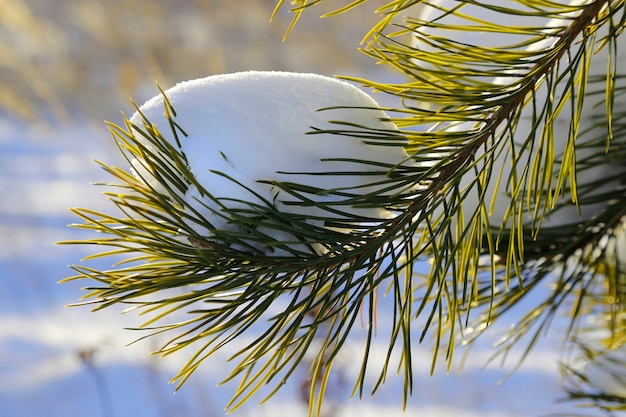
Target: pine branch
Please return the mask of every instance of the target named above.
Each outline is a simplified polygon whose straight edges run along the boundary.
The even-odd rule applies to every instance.
[[[315,172],[284,170],[277,173],[294,181],[258,178],[253,185],[213,168],[210,177],[240,192],[237,197],[219,198],[191,169],[192,156],[181,145],[187,133],[166,93],[161,91],[167,128],[161,131],[141,110],[122,127],[110,125],[111,134],[135,172],[101,164],[118,181],[105,193],[120,211],[113,215],[86,209],[73,209],[86,222],[76,227],[104,233],[104,237],[66,243],[99,245],[113,248],[95,256],[125,255],[127,259],[106,272],[76,265],[77,275],[67,279],[88,279],[95,282],[86,297],[100,309],[115,304],[127,304],[151,316],[141,328],[172,336],[157,353],[165,356],[183,349],[197,352],[175,378],[179,388],[203,362],[244,335],[254,333],[256,340],[235,352],[230,380],[240,381],[229,408],[236,409],[264,386],[272,383],[271,397],[307,355],[311,355],[311,414],[319,413],[331,370],[359,318],[366,323],[361,367],[352,394],[364,395],[366,375],[379,372],[372,393],[385,382],[395,353],[400,352],[398,367],[404,382],[404,405],[411,393],[413,381],[411,351],[414,343],[434,340],[432,370],[442,351],[450,368],[458,342],[470,341],[549,280],[553,287],[502,342],[501,353],[527,339],[527,354],[558,312],[570,307],[570,334],[579,330],[579,320],[599,298],[614,309],[612,333],[626,333],[622,322],[624,291],[619,245],[626,209],[620,171],[591,182],[580,180],[600,168],[618,167],[625,155],[621,133],[626,117],[617,104],[626,89],[617,64],[624,2],[604,0],[584,4],[518,1],[499,6],[476,2],[429,2],[395,0],[378,9],[382,19],[368,34],[364,52],[408,76],[407,83],[393,84],[350,78],[367,86],[403,99],[403,108],[387,109],[400,130],[370,128],[338,119],[327,129],[312,127],[310,134],[357,140],[384,153],[385,147],[405,147],[411,156],[394,162],[347,156],[322,160],[357,168]],[[380,370],[373,370],[369,363],[376,325],[377,291],[384,284],[393,313],[389,327],[387,355]],[[476,32],[514,36],[509,44],[492,46],[454,38],[454,34]],[[295,179],[331,177],[340,185],[326,188]],[[502,26],[498,20],[515,16],[543,24]],[[301,12],[321,2],[294,1],[294,25]],[[344,13],[367,2],[356,0],[327,15]],[[605,74],[594,74],[592,63],[608,60]],[[430,257],[430,270],[420,276],[416,263]],[[367,210],[386,210],[395,214],[383,219]],[[354,187],[338,180],[353,177],[363,179]],[[593,120],[595,105],[595,99],[606,113]],[[257,186],[271,187],[274,197],[266,197]],[[415,6],[416,15],[397,22]],[[422,325],[416,338],[414,325],[418,319]],[[219,150],[227,165],[231,156]],[[593,215],[580,219],[580,214],[589,210]]]

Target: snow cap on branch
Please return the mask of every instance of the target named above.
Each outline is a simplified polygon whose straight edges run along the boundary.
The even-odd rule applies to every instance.
[[[164,113],[164,96],[159,95],[146,102],[130,120],[136,127],[148,120],[170,144],[184,155],[190,172],[203,190],[192,183],[184,193],[185,206],[199,212],[205,222],[188,224],[201,236],[210,237],[214,230],[241,230],[224,209],[250,211],[251,204],[266,205],[268,201],[281,213],[295,214],[313,226],[323,226],[325,218],[352,218],[383,219],[393,217],[394,213],[382,204],[378,206],[354,205],[354,197],[367,194],[388,195],[400,192],[390,183],[391,173],[413,165],[403,147],[404,141],[396,127],[370,96],[349,83],[316,74],[250,71],[231,74],[218,75],[180,83],[164,93],[176,113],[173,120],[186,134],[178,134],[178,143],[172,135],[170,122]],[[150,184],[155,190],[162,192],[166,189],[150,172],[150,163],[135,158],[133,166],[139,177]],[[276,182],[296,183],[311,187],[301,194],[315,203],[302,204],[300,196],[288,195]],[[272,239],[283,242],[297,239],[277,229],[263,231]],[[153,152],[155,148],[147,139],[137,135],[140,144]],[[316,203],[332,203],[330,212]]]

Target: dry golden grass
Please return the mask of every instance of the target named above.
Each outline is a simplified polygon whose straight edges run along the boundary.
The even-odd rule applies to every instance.
[[[360,8],[346,15],[322,20],[318,17],[323,11],[306,13],[286,42],[281,41],[292,17],[287,9],[281,10],[273,22],[269,22],[276,0],[259,0],[242,2],[222,0],[95,0],[43,2],[39,0],[0,0],[0,113],[28,121],[44,118],[50,120],[74,120],[85,117],[100,120],[117,116],[119,109],[130,109],[128,98],[133,96],[138,102],[154,94],[156,81],[166,88],[179,81],[220,73],[251,69],[268,69],[332,74],[349,72],[364,63],[374,64],[355,49],[369,21],[375,21],[374,6]]]

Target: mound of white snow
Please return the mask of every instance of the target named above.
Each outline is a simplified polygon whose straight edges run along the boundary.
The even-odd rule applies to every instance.
[[[512,140],[505,137],[499,140],[513,143],[517,161],[513,164],[510,145],[502,146],[503,152],[498,153],[494,161],[491,180],[481,188],[477,187],[475,170],[471,170],[461,179],[460,187],[463,191],[471,187],[463,203],[463,218],[467,221],[482,201],[489,210],[490,225],[498,228],[505,222],[509,226],[518,222],[511,212],[511,194],[520,186],[525,187],[532,182],[532,173],[539,166],[546,165],[544,161],[549,141],[556,160],[551,172],[541,174],[552,177],[551,192],[555,189],[556,180],[569,141],[573,110],[567,101],[553,119],[553,128],[542,136],[543,124],[536,121],[537,115],[550,96],[559,100],[565,86],[561,86],[554,91],[548,91],[546,87],[538,87],[534,97],[535,107],[530,100],[521,113]],[[591,202],[576,204],[569,188],[571,181],[565,181],[565,190],[557,201],[560,205],[558,210],[547,207],[542,227],[568,226],[593,219],[608,207],[608,203],[602,195],[622,186],[624,163],[614,156],[624,138],[617,135],[609,152],[602,156],[598,151],[599,147],[605,148],[608,129],[604,89],[607,85],[602,81],[589,84],[578,127],[574,154],[578,164],[576,179],[578,192]],[[531,14],[510,15],[500,11],[472,4],[461,4],[455,0],[437,0],[419,5],[417,18],[446,26],[462,25],[472,29],[444,30],[438,27],[420,29],[421,33],[434,36],[442,34],[460,44],[494,48],[530,41],[531,34],[513,31],[509,34],[495,33],[481,30],[480,19],[501,24],[504,18],[510,27],[542,28],[546,37],[540,41],[530,43],[526,48],[527,52],[542,51],[553,47],[558,38],[550,35],[555,29],[571,24],[571,19],[581,13],[583,9],[575,9],[559,18],[548,18]],[[591,58],[588,74],[589,80],[604,80],[607,72],[607,63],[617,59],[617,69],[626,66],[625,42],[617,42],[617,53],[611,52],[607,46],[595,52]],[[530,226],[535,218],[535,205],[543,202],[531,200],[531,192],[528,199],[518,201],[525,206],[512,212],[521,214],[523,222]],[[489,79],[486,75],[480,81],[518,89],[519,78],[511,75]],[[469,131],[478,123],[464,122],[445,127],[449,131]],[[516,8],[523,7],[511,0],[490,1],[487,5]],[[412,47],[427,51],[435,50],[421,38],[414,37]],[[626,79],[616,76],[615,83],[616,92],[626,87]],[[624,105],[624,98],[616,93],[614,109]],[[585,0],[570,0],[565,3],[573,7],[583,4]],[[473,156],[479,161],[485,156],[482,148]],[[491,159],[478,164],[479,170],[492,164]],[[570,57],[566,53],[561,64],[564,69]],[[603,27],[597,38],[609,35]],[[431,103],[427,106],[432,110],[439,106]],[[522,70],[514,69],[514,73],[524,74]],[[421,62],[425,67],[432,68],[428,63]],[[504,124],[500,129],[509,129]],[[454,10],[460,15],[449,13]],[[501,174],[501,181],[495,180]]]
[[[260,180],[298,183],[328,191],[306,194],[307,198],[317,201],[337,202],[346,198],[342,193],[357,195],[378,191],[385,195],[403,190],[381,191],[390,184],[375,184],[389,179],[388,173],[394,169],[413,165],[403,147],[401,139],[388,139],[398,131],[371,97],[352,85],[332,78],[313,74],[250,71],[209,77],[181,83],[165,92],[176,113],[174,120],[188,136],[179,135],[180,148],[196,181],[221,204],[204,195],[193,185],[187,189],[184,197],[186,205],[195,209],[216,229],[237,231],[239,227],[223,214],[222,204],[229,209],[250,209],[246,202],[264,204],[262,199],[273,203],[280,212],[307,216],[309,224],[321,226],[323,222],[313,217],[342,217],[319,208],[283,204],[299,200]],[[164,110],[164,97],[159,95],[146,102],[130,120],[139,127],[144,115],[171,144],[178,148]],[[384,208],[365,208],[342,205],[332,207],[349,216],[365,216],[371,219],[390,218],[395,213]],[[134,160],[132,165],[140,177],[160,191],[164,188],[149,172],[144,161]],[[274,229],[263,231],[277,241],[294,241],[294,237]],[[201,236],[211,237],[212,231],[203,224],[189,224]],[[352,131],[353,135],[324,133],[310,134],[318,129]],[[386,138],[372,139],[357,135],[366,131]],[[154,150],[153,146],[144,138],[140,138],[146,148]],[[328,172],[353,174],[349,175],[314,175]],[[216,172],[225,174],[246,187],[242,186]],[[384,142],[386,146],[366,142]],[[340,124],[331,122],[342,121],[350,124]],[[245,188],[250,187],[258,197]]]

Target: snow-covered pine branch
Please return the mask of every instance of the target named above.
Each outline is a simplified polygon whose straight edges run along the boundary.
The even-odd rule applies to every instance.
[[[527,314],[519,318],[501,347],[504,353],[530,333],[526,354],[562,306],[572,302],[570,331],[576,331],[584,309],[598,311],[616,345],[623,345],[624,323],[622,254],[624,206],[622,128],[626,115],[619,105],[626,87],[620,68],[623,0],[545,2],[436,0],[420,2],[393,1],[380,8],[381,22],[369,32],[364,52],[408,76],[404,84],[357,80],[403,100],[391,120],[370,97],[348,84],[317,75],[255,72],[216,76],[180,84],[141,106],[125,127],[112,130],[135,172],[104,166],[122,182],[123,193],[108,193],[125,216],[118,217],[77,208],[86,223],[82,227],[114,236],[83,242],[117,247],[110,254],[132,254],[128,266],[102,272],[77,265],[78,277],[99,281],[90,294],[103,308],[121,301],[158,314],[146,326],[182,310],[192,317],[185,322],[169,323],[154,330],[180,332],[158,351],[164,355],[200,342],[201,347],[175,379],[182,384],[207,357],[254,326],[266,326],[257,340],[240,351],[231,376],[242,379],[232,404],[236,407],[283,370],[290,374],[317,335],[311,379],[321,378],[318,406],[333,362],[361,311],[365,313],[365,346],[354,392],[363,393],[375,325],[376,288],[388,284],[393,306],[388,349],[374,391],[384,382],[397,349],[401,351],[399,368],[404,378],[404,404],[412,388],[412,334],[415,321],[425,317],[418,339],[435,336],[431,369],[444,349],[450,366],[456,345],[470,341],[548,282],[548,287]],[[431,256],[430,270],[421,276],[413,268],[424,255]],[[149,299],[155,292],[179,288],[180,296]],[[296,1],[295,17],[318,2]],[[413,11],[414,15],[388,31],[400,13]],[[287,300],[276,314],[269,311],[283,295]],[[343,12],[366,3],[358,1],[338,11]],[[200,309],[188,308],[201,301]]]

